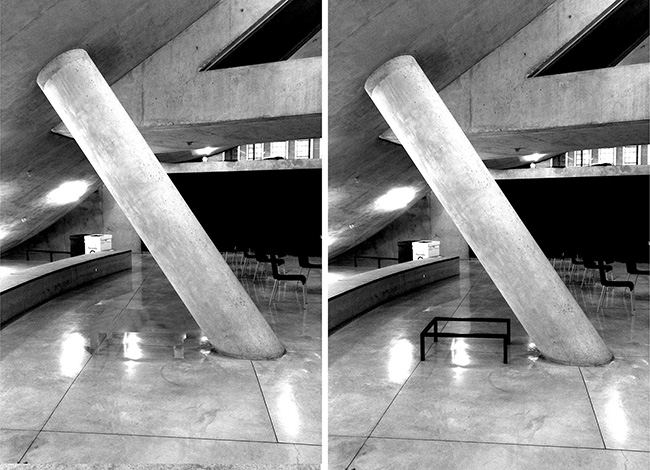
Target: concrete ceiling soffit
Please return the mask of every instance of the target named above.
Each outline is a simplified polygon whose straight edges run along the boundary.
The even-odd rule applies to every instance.
[[[171,164],[163,163],[162,165],[167,173],[211,173],[264,171],[302,170],[309,169],[317,170],[322,169],[322,159],[317,159],[269,160],[237,161],[233,162],[227,161],[213,161],[209,158],[208,161]]]
[[[541,156],[582,148],[593,148],[648,143],[648,125],[650,118],[650,65],[645,63],[571,73],[528,78],[532,72],[580,33],[600,15],[614,4],[615,0],[595,0],[591,2],[576,0],[561,0],[556,2],[510,39],[441,91],[440,95],[484,160],[499,159],[499,167],[515,166],[530,162],[531,154]],[[392,130],[388,129],[379,136],[384,139],[399,144]]]
[[[519,169],[489,170],[495,180],[527,179],[564,178],[586,178],[601,177],[624,176],[647,176],[648,172],[644,166],[636,165],[622,165],[618,166],[600,166],[578,167],[552,168],[537,168],[533,171],[525,168]]]
[[[100,182],[94,170],[74,141],[52,134],[49,130],[60,120],[36,83],[37,73],[53,58],[70,49],[83,48],[89,52],[109,83],[114,83],[199,18],[220,0],[198,0],[182,4],[174,0],[59,0],[33,1],[3,0],[0,32],[1,54],[0,64],[2,108],[0,210],[0,247],[3,253],[48,227],[80,202],[62,202],[51,197],[52,192],[68,182],[84,182],[87,187],[82,199],[95,190]]]
[[[172,162],[192,158],[191,150],[209,146],[225,148],[258,141],[261,132],[269,141],[301,138],[318,137],[321,133],[321,57],[304,58],[273,63],[200,72],[203,67],[266,16],[268,12],[284,2],[276,0],[261,0],[254,2],[243,2],[236,0],[223,0],[183,32],[114,84],[112,88],[155,152],[175,152]],[[69,136],[67,130],[61,122],[52,131]]]
[[[350,0],[329,3],[329,86],[328,235],[329,258],[335,257],[373,235],[398,217],[428,191],[426,184],[408,156],[401,147],[377,138],[388,126],[363,90],[363,84],[370,73],[387,60],[401,54],[412,54],[438,89],[442,89],[511,37],[543,11],[553,1],[535,2],[518,2],[514,0],[410,1],[384,0],[368,5]],[[376,207],[376,202],[393,188],[415,191],[414,201],[402,209],[386,210]]]

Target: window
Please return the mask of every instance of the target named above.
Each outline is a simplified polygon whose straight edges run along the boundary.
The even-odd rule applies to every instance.
[[[575,151],[574,166],[590,166],[591,164],[592,150],[578,150],[580,151]]]
[[[295,140],[295,159],[301,159],[310,158],[310,140]]]
[[[320,137],[315,139],[311,139],[310,142],[310,152],[311,158],[323,158],[321,157],[320,146],[321,141]]]
[[[273,142],[271,143],[271,147],[270,149],[271,153],[270,157],[276,158],[277,157],[287,158],[287,143],[286,141],[284,142]]]
[[[640,150],[637,146],[624,146],[623,149],[623,165],[638,165],[638,156],[637,158],[638,153],[637,149]]]
[[[251,160],[259,160],[263,159],[264,149],[264,145],[259,143],[255,144],[249,144],[241,148],[245,148],[245,155],[242,155],[242,159]]]
[[[291,151],[292,158],[300,159],[321,158],[320,151],[320,138],[315,139],[303,139],[292,141],[287,141],[247,144],[232,148],[215,156],[215,159],[226,161],[243,161],[262,160],[265,158],[289,158],[289,151]]]
[[[255,160],[255,145],[253,144],[250,144],[246,145],[246,157],[245,155],[246,160]]]
[[[264,144],[262,143],[258,143],[256,144],[255,145],[255,151],[254,149],[255,154],[255,158],[256,160],[260,160],[264,158]]]
[[[532,76],[540,76],[583,71],[615,66],[648,37],[648,0],[622,0],[617,2],[609,2],[612,6],[604,12],[571,40],[553,56],[551,60],[543,64]]]
[[[608,163],[615,166],[615,155],[616,153],[615,148],[604,148],[598,150],[598,164],[604,164]]]
[[[321,8],[321,0],[286,0],[278,3],[277,7],[273,8],[259,21],[227,47],[224,51],[204,66],[201,70],[212,70],[275,62],[288,59],[322,29]]]

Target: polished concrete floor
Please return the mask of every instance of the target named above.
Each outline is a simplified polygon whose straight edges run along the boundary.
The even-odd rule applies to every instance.
[[[461,262],[461,276],[439,282],[389,302],[360,317],[329,336],[329,469],[338,469],[510,469],[649,469],[650,419],[648,277],[639,277],[636,290],[636,313],[632,314],[628,294],[624,298],[619,288],[608,294],[603,311],[595,312],[601,290],[599,284],[581,289],[579,283],[567,284],[617,359],[604,367],[578,367],[558,365],[543,359],[477,260]],[[512,318],[513,340],[509,350],[509,364],[502,363],[502,348],[500,340],[463,338],[427,340],[426,361],[419,361],[419,332],[436,316]],[[446,331],[467,331],[467,324],[449,323]],[[614,266],[618,278],[627,278],[622,264]]]
[[[3,328],[0,334],[0,461],[4,463],[152,463],[256,464],[260,465],[303,464],[312,469],[321,461],[321,368],[321,272],[312,269],[307,285],[307,308],[302,307],[302,292],[292,284],[283,285],[275,302],[269,308],[268,301],[273,283],[272,279],[252,280],[252,270],[240,279],[289,352],[276,361],[252,361],[227,358],[210,352],[210,345],[150,255],[133,255],[133,268],[66,293],[34,309]]]

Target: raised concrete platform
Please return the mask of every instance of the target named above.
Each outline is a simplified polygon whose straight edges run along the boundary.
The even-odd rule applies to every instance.
[[[77,256],[33,267],[10,275],[0,279],[0,314],[2,323],[62,293],[80,285],[123,270],[132,269],[131,250],[118,250]]]
[[[425,285],[447,278],[459,275],[459,256],[452,257],[440,257],[403,263],[363,273],[341,280],[329,285],[328,302],[328,327],[331,331],[351,319],[364,313],[382,303]]]

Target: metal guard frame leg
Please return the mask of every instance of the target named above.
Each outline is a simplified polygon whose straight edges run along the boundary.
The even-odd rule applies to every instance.
[[[425,361],[425,337],[433,337],[435,343],[441,337],[485,338],[490,339],[501,339],[503,342],[503,363],[508,364],[508,345],[511,344],[511,324],[510,319],[504,318],[464,318],[442,317],[437,316],[430,321],[420,334],[420,355],[421,361]],[[506,323],[506,334],[479,333],[443,333],[438,331],[438,321],[446,321],[495,323]],[[433,325],[434,331],[432,334],[429,331]]]

